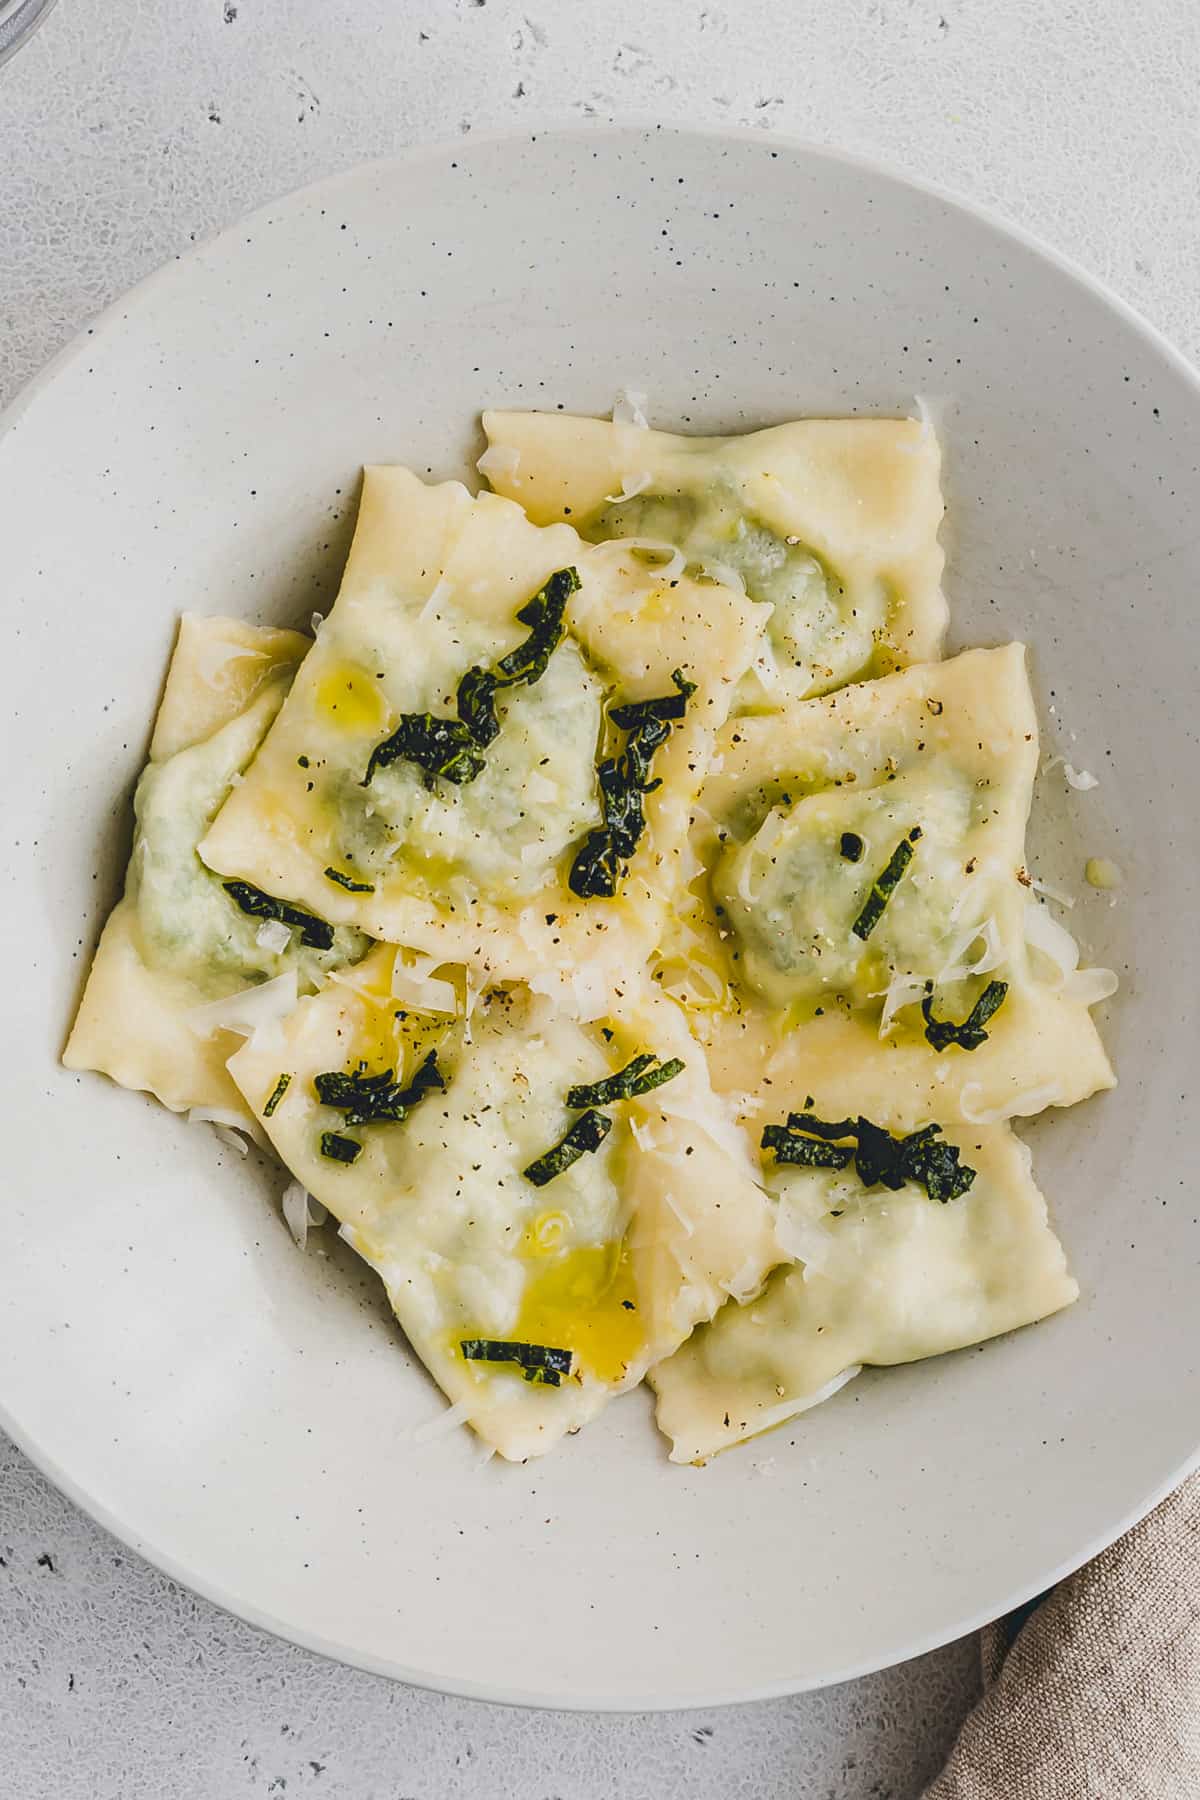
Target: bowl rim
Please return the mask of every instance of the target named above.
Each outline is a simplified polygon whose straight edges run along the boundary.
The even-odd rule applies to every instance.
[[[0,43],[0,68],[26,45],[44,22],[58,0],[0,0],[0,31],[4,31],[4,39]]]
[[[0,1428],[48,1481],[106,1531],[176,1584],[272,1637],[350,1667],[429,1691],[488,1703],[554,1711],[634,1715],[748,1704],[816,1690],[858,1679],[934,1651],[1027,1603],[1093,1559],[1139,1522],[1200,1466],[1200,1425],[1195,1450],[1112,1526],[1015,1589],[998,1614],[992,1607],[968,1611],[949,1624],[914,1636],[899,1659],[891,1651],[863,1657],[817,1677],[781,1676],[771,1681],[676,1693],[660,1690],[633,1708],[625,1695],[608,1693],[552,1694],[486,1682],[463,1680],[375,1655],[282,1620],[197,1572],[168,1549],[142,1538],[50,1455],[10,1412],[0,1391]],[[1150,343],[1174,373],[1200,398],[1200,369],[1151,321],[1099,277],[994,207],[877,157],[779,131],[766,134],[746,126],[698,126],[635,115],[602,121],[555,120],[536,132],[506,126],[471,135],[469,149],[556,139],[663,137],[780,147],[923,194],[1020,244],[1086,290]],[[233,219],[144,276],[89,319],[0,412],[0,443],[61,371],[95,349],[95,339],[136,301],[186,270],[230,234],[301,198],[331,195],[371,174],[413,167],[465,149],[460,138],[443,138],[412,145],[394,154],[354,163],[331,175],[288,189]],[[38,21],[57,3],[46,0]]]

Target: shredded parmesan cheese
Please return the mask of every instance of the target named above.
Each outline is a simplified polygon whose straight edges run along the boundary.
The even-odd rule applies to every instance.
[[[635,1142],[643,1153],[655,1152],[660,1146],[660,1139],[652,1126],[640,1122],[635,1118],[630,1118],[630,1130]]]
[[[212,1125],[215,1133],[222,1143],[244,1158],[248,1151],[248,1142],[244,1134],[247,1129],[245,1118],[232,1109],[199,1106],[190,1108],[187,1115],[189,1123],[208,1123]]]
[[[445,1436],[467,1422],[472,1409],[470,1401],[460,1400],[422,1424],[412,1429],[408,1436],[411,1443],[421,1445]]]
[[[1069,932],[1051,916],[1043,906],[1031,899],[1026,906],[1025,933],[1027,945],[1057,972],[1057,979],[1050,983],[1068,997],[1089,1007],[1111,996],[1120,984],[1114,971],[1102,967],[1079,968],[1079,946]]]
[[[759,1414],[753,1422],[755,1432],[766,1431],[823,1403],[862,1372],[862,1365],[852,1365],[807,1397],[783,1401]]]
[[[957,403],[954,397],[943,395],[925,395],[917,393],[913,397],[914,410],[922,428],[920,443],[913,445],[906,444],[901,446],[903,454],[916,454],[931,437],[935,437],[944,432],[948,414],[953,411]]]
[[[701,575],[744,596],[746,592],[745,580],[739,571],[731,565],[717,561],[710,561],[701,565]]]
[[[652,577],[651,588],[655,588],[677,581],[684,574],[686,563],[682,550],[663,540],[630,537],[610,540],[596,546],[589,552],[592,559],[614,561],[621,564],[625,573]]]
[[[422,622],[431,615],[436,614],[443,605],[449,600],[453,590],[451,585],[444,577],[440,577],[416,616],[418,622]]]
[[[281,1212],[298,1249],[305,1250],[309,1228],[322,1226],[328,1217],[327,1209],[312,1197],[298,1181],[291,1181],[284,1190],[281,1199]]]
[[[527,984],[531,992],[547,1000],[552,1011],[585,1023],[601,1018],[610,1010],[613,990],[620,976],[619,968],[606,961],[597,958],[582,963],[574,968],[552,967],[541,970],[529,977]]]
[[[1038,902],[1029,900],[1025,910],[1025,935],[1028,946],[1052,965],[1058,976],[1053,985],[1060,986],[1078,967],[1080,953],[1078,944],[1068,931]]]
[[[1065,986],[1070,998],[1089,1007],[1111,997],[1119,988],[1119,979],[1113,970],[1103,967],[1091,967],[1073,972]]]
[[[296,970],[291,969],[258,985],[191,1009],[186,1016],[187,1025],[197,1036],[208,1037],[221,1028],[249,1038],[280,1024],[296,1006],[298,994]]]
[[[399,951],[396,956],[392,974],[391,995],[416,1011],[440,1014],[455,1014],[458,1008],[456,990],[450,981],[433,975],[432,971],[440,965],[435,957],[408,951]]]
[[[939,983],[948,983],[989,972],[1001,966],[1005,959],[1005,951],[995,919],[990,917],[980,925],[970,927],[959,938],[952,949],[946,963],[936,978]],[[964,959],[975,940],[982,940],[983,948],[975,960]]]
[[[915,1003],[923,997],[926,985],[920,978],[902,973],[894,973],[886,990],[882,991],[884,1001],[878,1034],[881,1039],[887,1036],[898,1013],[907,1006]],[[881,994],[872,994],[871,998],[878,998]]]
[[[756,1298],[764,1286],[765,1278],[760,1259],[751,1258],[726,1281],[720,1285],[735,1303],[744,1304]]]
[[[669,1189],[664,1189],[663,1196],[665,1203],[677,1220],[686,1238],[691,1238],[695,1231],[695,1225],[676,1201],[673,1195]]]
[[[609,504],[618,504],[636,497],[651,486],[653,478],[652,472],[648,470],[622,474],[622,486],[618,493],[604,496]]]
[[[262,921],[256,934],[256,945],[274,954],[282,954],[290,947],[292,940],[291,928],[281,920],[269,919]]]
[[[647,402],[647,396],[645,392],[628,389],[619,389],[611,413],[613,423],[629,425],[642,430],[649,429],[649,424],[645,409]]]

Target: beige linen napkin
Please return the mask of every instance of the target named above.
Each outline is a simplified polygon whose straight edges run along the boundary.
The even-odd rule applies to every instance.
[[[1197,1474],[1125,1537],[1032,1606],[985,1629],[981,1643],[985,1694],[965,1724],[945,1770],[925,1793],[924,1800],[1200,1800],[1200,1479]]]

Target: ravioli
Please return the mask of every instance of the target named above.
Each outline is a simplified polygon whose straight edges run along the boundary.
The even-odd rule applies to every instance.
[[[410,1345],[451,1402],[446,1417],[513,1462],[542,1455],[648,1376],[675,1462],[696,1462],[820,1403],[861,1370],[942,1354],[1046,1317],[1078,1296],[1023,1146],[1003,1121],[1074,1103],[1115,1083],[1089,1009],[1116,989],[1041,904],[1023,858],[1039,741],[1022,644],[966,652],[943,663],[940,447],[928,424],[892,419],[808,419],[729,439],[654,432],[637,424],[532,413],[487,413],[486,494],[393,467],[368,467],[341,591],[314,637],[184,616],[139,788],[126,891],[104,929],[63,1060],[255,1136],[294,1176],[284,1215],[319,1200],[379,1277]]]
[[[640,539],[678,547],[692,570],[743,586],[748,595],[774,609],[741,702],[752,707],[772,707],[939,655],[948,610],[940,586],[944,560],[937,536],[942,514],[939,446],[933,430],[909,419],[812,419],[729,438],[687,437],[614,422],[555,414],[485,412],[489,451],[481,463],[494,489],[516,500],[542,525],[568,518],[586,539]]]
[[[645,959],[684,877],[687,818],[718,726],[754,650],[766,610],[723,586],[667,578],[616,547],[588,548],[567,525],[536,528],[515,504],[488,494],[474,499],[456,482],[428,487],[402,468],[373,468],[365,472],[358,525],[339,598],[245,782],[230,796],[200,848],[206,863],[226,876],[240,876],[377,937],[481,969],[494,979],[577,972],[606,960],[610,970]],[[581,896],[570,887],[576,856],[602,825],[601,760],[620,751],[622,707],[658,699],[674,707],[687,694],[640,795],[645,825],[610,897]],[[528,617],[558,577],[578,582],[567,603],[564,632],[537,677],[500,690],[491,740],[462,750],[474,772],[437,773],[387,748],[401,730],[462,736],[463,683],[520,655]]]
[[[692,846],[709,879],[694,883],[692,911],[681,908],[658,973],[664,986],[696,1006],[716,1088],[743,1093],[745,1115],[753,1120],[772,1094],[812,1095],[835,1117],[850,1110],[906,1130],[930,1118],[982,1122],[1076,1102],[1114,1081],[1088,1007],[1116,986],[1108,971],[1078,971],[1069,956],[1045,954],[1048,930],[1079,956],[1066,934],[1045,920],[1024,868],[1024,835],[1038,755],[1037,725],[1021,644],[910,669],[796,706],[784,714],[732,720],[720,735],[714,767],[696,811]],[[935,1048],[938,1027],[965,1025],[989,989],[999,1004],[970,1048],[955,1040]]]
[[[397,1317],[416,1351],[464,1418],[488,1444],[513,1461],[541,1454],[627,1388],[733,1293],[753,1291],[777,1256],[771,1209],[743,1144],[709,1091],[701,1056],[677,1008],[653,994],[629,997],[601,1024],[586,1028],[521,988],[489,990],[467,1020],[422,1016],[407,1003],[403,953],[381,944],[359,967],[336,977],[285,1022],[283,1044],[250,1041],[231,1059],[230,1070],[288,1167],[341,1222],[343,1236],[381,1274]],[[540,1187],[522,1173],[561,1140],[581,1111],[565,1104],[570,1085],[600,1081],[644,1052],[686,1065],[674,1079],[644,1096],[604,1106],[612,1127],[596,1146]],[[431,1083],[402,1120],[351,1125],[345,1110],[321,1102],[316,1077],[328,1075],[416,1082],[432,1050],[445,1088]],[[463,1347],[484,1347],[489,1358],[467,1356]],[[544,1355],[545,1365],[515,1358]]]
[[[649,1377],[658,1394],[657,1422],[672,1442],[672,1461],[693,1463],[782,1422],[815,1405],[866,1364],[892,1365],[942,1354],[1040,1320],[1073,1302],[1079,1294],[1031,1173],[1031,1154],[1006,1126],[950,1129],[946,1135],[977,1174],[968,1194],[942,1205],[913,1184],[895,1193],[864,1189],[853,1174],[795,1168],[778,1171],[772,1182],[780,1198],[780,1237],[801,1260],[774,1272],[761,1295],[741,1305],[732,1302]]]
[[[325,949],[304,945],[301,934],[276,924],[273,931],[241,909],[196,855],[196,845],[263,739],[310,644],[301,634],[184,615],[151,742],[150,759],[135,792],[135,834],[124,894],[106,923],[63,1059],[68,1068],[103,1072],[124,1086],[149,1091],[173,1110],[213,1109],[229,1123],[254,1124],[224,1066],[239,1037],[196,1010],[272,978],[290,978],[293,989],[314,987],[326,970],[362,953],[366,942],[356,932],[338,931]]]
[[[206,739],[243,712],[267,689],[289,679],[311,646],[311,639],[296,631],[251,625],[234,618],[187,613],[180,616],[176,641],[152,733],[148,758],[157,764]]]

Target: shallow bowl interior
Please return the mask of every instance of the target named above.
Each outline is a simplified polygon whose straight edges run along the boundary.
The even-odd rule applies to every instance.
[[[1134,317],[1040,249],[941,196],[860,164],[779,141],[630,128],[462,143],[348,175],[272,206],[139,288],[54,366],[11,416],[0,449],[8,639],[4,1078],[5,1232],[0,1271],[0,1420],[65,1488],[153,1560],[248,1618],[359,1664],[452,1690],[565,1705],[644,1707],[738,1698],[818,1684],[917,1652],[1028,1595],[1111,1537],[1189,1463],[1200,1434],[1200,1236],[1188,1148],[1195,1123],[1197,631],[1200,393],[1184,366]],[[945,399],[951,597],[958,643],[1028,639],[1050,745],[1102,777],[1089,794],[1044,777],[1035,850],[1039,869],[1082,893],[1071,923],[1124,983],[1105,1026],[1123,1083],[1115,1094],[1032,1128],[1039,1172],[1084,1290],[1079,1306],[1034,1331],[923,1366],[867,1375],[803,1422],[700,1470],[669,1467],[644,1395],[631,1396],[542,1465],[478,1467],[464,1433],[415,1448],[407,1434],[440,1406],[364,1272],[333,1246],[298,1256],[272,1202],[280,1179],[142,1099],[58,1069],[56,1057],[128,844],[128,804],[179,610],[232,611],[260,621],[304,621],[334,593],[363,461],[401,459],[441,477],[470,470],[484,404],[606,411],[619,384],[648,389],[656,423],[736,430],[808,413],[909,412],[918,393]],[[1082,887],[1084,857],[1112,856],[1126,873],[1115,903]]]

